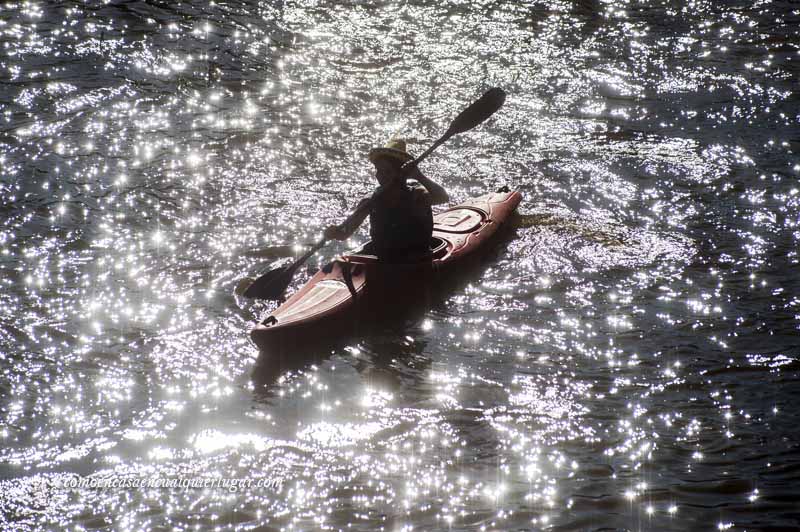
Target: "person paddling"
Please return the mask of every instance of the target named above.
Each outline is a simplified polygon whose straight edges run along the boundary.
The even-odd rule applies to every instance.
[[[444,188],[427,177],[416,166],[407,171],[402,168],[404,164],[414,159],[406,150],[405,141],[394,138],[386,146],[371,149],[368,156],[375,167],[375,174],[380,186],[370,197],[362,199],[354,213],[341,224],[328,227],[324,233],[326,239],[344,240],[350,237],[369,215],[370,221],[371,253],[377,255],[380,261],[398,262],[429,252],[433,225],[433,218],[431,206],[447,202],[450,198]]]
[[[383,148],[373,149],[370,153],[381,187],[370,197],[361,202],[357,211],[342,224],[325,229],[325,236],[291,264],[267,271],[252,282],[248,281],[241,290],[243,297],[263,299],[280,300],[298,268],[332,239],[345,239],[354,232],[367,216],[371,217],[371,232],[377,240],[375,249],[385,261],[396,260],[403,262],[409,259],[408,250],[427,252],[430,245],[430,205],[447,201],[447,194],[441,187],[425,177],[414,168],[407,168],[407,176],[401,166],[407,162],[416,167],[441,145],[454,136],[471,130],[491,117],[504,103],[507,94],[500,88],[495,87],[488,90],[453,119],[446,132],[421,155],[413,160],[405,150],[405,142],[396,141]],[[424,194],[413,192],[417,187],[409,187],[405,177],[414,177],[424,190]],[[410,230],[406,228],[406,222],[424,219],[425,223],[409,223]],[[404,216],[409,213],[414,212],[414,216]],[[414,235],[409,238],[405,234]]]

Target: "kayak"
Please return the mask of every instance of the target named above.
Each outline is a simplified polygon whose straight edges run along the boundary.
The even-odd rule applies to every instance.
[[[335,259],[324,267],[251,331],[251,338],[265,357],[280,359],[291,356],[293,352],[306,342],[324,337],[331,333],[342,335],[357,332],[362,322],[381,314],[383,310],[403,308],[428,303],[431,289],[445,276],[451,276],[487,248],[490,241],[515,210],[522,197],[519,192],[506,189],[470,199],[435,215],[430,253],[408,258],[403,262],[386,263],[369,253],[369,243],[356,251]]]

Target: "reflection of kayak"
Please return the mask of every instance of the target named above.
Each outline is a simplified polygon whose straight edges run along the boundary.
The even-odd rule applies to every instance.
[[[308,341],[332,333],[349,333],[355,331],[361,319],[371,317],[388,307],[397,308],[425,301],[427,292],[439,275],[452,273],[483,249],[491,238],[514,211],[521,199],[521,194],[515,191],[490,193],[467,201],[435,215],[431,254],[416,258],[410,257],[408,262],[387,264],[368,254],[369,245],[356,252],[334,260],[316,274],[298,291],[251,331],[251,338],[264,354],[289,355],[292,349]]]

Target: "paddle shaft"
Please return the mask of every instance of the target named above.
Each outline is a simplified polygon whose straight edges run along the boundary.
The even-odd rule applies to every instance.
[[[449,131],[432,145],[422,154],[414,160],[404,164],[404,174],[408,173],[412,168],[416,167],[425,159],[436,149],[442,144],[451,138],[455,133]]]

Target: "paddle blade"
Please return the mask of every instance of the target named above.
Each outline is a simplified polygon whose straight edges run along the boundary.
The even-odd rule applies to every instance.
[[[272,270],[264,274],[258,278],[243,292],[242,296],[254,299],[281,300],[284,292],[290,283],[296,270],[314,254],[326,244],[327,240],[324,237],[303,255],[290,265]]]
[[[506,93],[499,87],[495,87],[486,92],[483,96],[473,103],[456,117],[451,124],[445,136],[447,137],[467,131],[475,127],[489,118],[504,104],[506,97]]]
[[[291,282],[295,269],[290,266],[275,269],[268,272],[257,278],[246,288],[242,294],[245,297],[252,299],[277,300],[281,300],[286,289]]]

